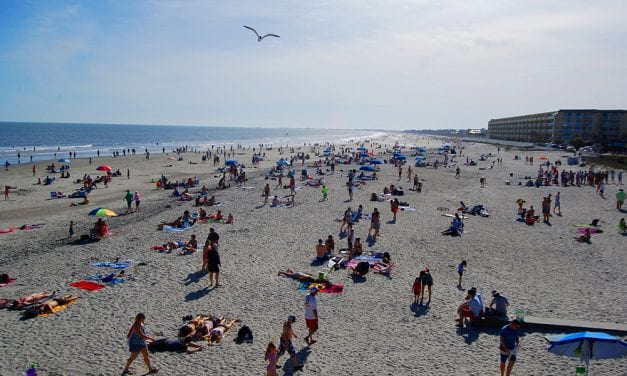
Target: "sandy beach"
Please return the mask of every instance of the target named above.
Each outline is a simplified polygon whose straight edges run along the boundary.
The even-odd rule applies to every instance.
[[[34,177],[29,163],[0,172],[0,185],[14,186],[7,201],[0,201],[0,230],[13,226],[17,230],[0,236],[0,271],[17,279],[0,290],[0,297],[12,299],[38,292],[79,295],[79,301],[54,315],[23,320],[20,311],[0,309],[1,375],[23,374],[32,362],[37,362],[43,375],[119,375],[129,354],[125,336],[137,312],[145,312],[147,333],[157,338],[175,337],[184,316],[203,313],[243,320],[220,343],[193,354],[159,353],[149,355],[161,375],[265,375],[264,353],[269,340],[278,345],[283,323],[291,313],[297,317],[295,347],[305,375],[395,375],[402,374],[460,375],[498,375],[499,329],[455,328],[456,307],[463,302],[467,289],[474,285],[489,303],[491,290],[497,290],[510,300],[509,312],[522,308],[531,316],[627,324],[625,239],[615,227],[626,214],[616,210],[617,185],[606,184],[604,199],[591,186],[524,187],[526,176],[536,177],[541,154],[553,162],[560,160],[559,171],[581,169],[566,164],[566,151],[524,151],[476,143],[464,143],[463,153],[447,166],[414,168],[410,147],[417,144],[434,150],[443,142],[408,134],[391,133],[363,145],[384,160],[392,156],[383,152],[399,142],[423,185],[422,192],[411,191],[404,166],[401,180],[393,164],[381,164],[377,179],[357,188],[350,203],[345,183],[349,169],[359,169],[358,164],[336,166],[334,175],[323,165],[330,198],[323,202],[320,187],[309,187],[300,178],[301,163],[296,162],[296,206],[273,208],[263,204],[262,191],[266,182],[282,200],[290,189],[275,189],[276,181],[263,178],[279,158],[307,152],[312,158],[305,163],[311,176],[316,172],[311,166],[324,147],[295,146],[295,151],[271,149],[257,168],[251,165],[252,149],[236,150],[234,158],[245,164],[249,190],[234,186],[214,192],[224,214],[233,213],[235,224],[198,224],[180,234],[156,230],[161,221],[173,221],[186,210],[195,211],[194,202],[178,202],[170,190],[157,190],[154,182],[163,174],[173,181],[196,176],[213,192],[221,175],[211,162],[201,163],[201,154],[185,153],[182,161],[168,159],[171,155],[108,157],[72,160],[70,179],[59,179],[51,186],[32,185],[45,175],[45,163],[37,163]],[[364,252],[389,252],[395,265],[390,277],[369,273],[363,281],[355,282],[344,268],[331,273],[330,282],[345,285],[342,294],[318,294],[320,325],[315,344],[306,346],[303,304],[306,294],[296,281],[276,275],[287,268],[316,275],[328,268],[310,265],[317,241],[333,234],[338,248],[345,248],[347,241],[338,234],[344,210],[360,205],[368,215],[377,207],[381,213],[381,236],[371,247],[364,241]],[[524,330],[513,375],[572,375],[579,362],[548,353],[545,335],[556,333]],[[193,233],[203,245],[211,226],[220,234],[221,288],[209,288],[208,276],[201,272],[202,252],[184,256],[153,251],[151,246],[175,240],[187,241]],[[96,222],[87,212],[102,206],[123,214],[127,204],[122,200],[127,190],[142,194],[141,211],[106,219],[113,234],[97,242],[82,244],[76,240]],[[74,199],[50,199],[50,191],[72,192],[80,186],[73,182],[84,174],[99,175],[96,166],[106,164],[123,172],[106,187],[100,186],[89,195],[90,205],[70,207]],[[96,261],[134,260],[126,273],[134,278],[96,291],[80,290],[68,285],[89,275],[111,273],[111,269],[94,267]],[[560,192],[562,216],[552,215],[549,226],[541,221],[532,226],[516,221],[517,199],[522,198],[541,215],[542,197]],[[455,237],[441,235],[452,219],[442,215],[456,212],[461,200],[469,206],[483,204],[490,217],[471,216],[464,220],[464,235]],[[429,306],[413,307],[412,282],[426,266],[434,277],[433,297]],[[405,195],[398,198],[417,210],[400,212],[394,224],[389,202],[372,202],[369,198],[391,184],[404,188]],[[623,359],[592,362],[590,375],[625,375],[627,362]],[[598,217],[603,233],[593,234],[590,244],[577,242],[575,224],[587,224]],[[252,328],[254,344],[235,344],[233,340],[242,324]],[[366,240],[370,222],[364,219],[355,225],[355,235]],[[462,288],[457,287],[457,265],[462,259],[468,262]],[[280,374],[292,374],[288,356],[282,356]],[[140,358],[132,365],[136,375],[146,371]],[[40,229],[18,230],[21,225],[46,223]],[[68,239],[69,221],[74,221],[76,234]],[[464,166],[465,157],[478,161],[476,166]],[[525,164],[526,155],[537,158],[533,165]],[[479,155],[490,153],[494,156],[479,162]],[[480,177],[487,179],[486,188],[480,188]],[[460,166],[460,178],[455,177],[455,167]],[[497,157],[504,161],[490,168]],[[357,143],[344,145],[355,150]],[[206,207],[211,215],[217,208]]]

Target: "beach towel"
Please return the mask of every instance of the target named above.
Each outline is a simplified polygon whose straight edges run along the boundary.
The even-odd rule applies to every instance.
[[[312,283],[302,282],[297,290],[308,291],[313,287],[317,287],[320,292],[325,293],[335,294],[339,294],[343,292],[344,285],[328,283],[324,284],[316,283]]]
[[[403,211],[415,211],[418,209],[414,208],[407,206],[399,206],[399,209]]]
[[[597,233],[601,233],[603,232],[600,228],[596,227],[579,227],[577,229],[579,233],[583,234],[587,231],[585,230],[590,230],[591,235],[592,234]]]
[[[77,300],[74,300],[70,301],[66,304],[57,306],[52,308],[52,314],[54,314],[66,308],[70,305],[75,303],[76,301]],[[50,313],[40,313],[39,316],[45,317],[50,315]]]
[[[10,284],[16,280],[16,278],[10,278],[9,277],[8,282],[2,283],[0,283],[0,287],[4,287]]]
[[[0,234],[5,234],[9,233],[14,232],[15,228],[14,227],[10,227],[7,229],[0,229]]]
[[[80,280],[82,281],[73,282],[69,284],[70,286],[85,290],[91,291],[95,291],[100,289],[105,288],[105,286],[99,283],[93,282],[94,281],[90,281]]]
[[[130,262],[120,262],[116,263],[106,262],[96,262],[92,264],[94,265],[92,266],[101,267],[110,267],[116,269],[125,269],[129,267],[130,266]]]
[[[31,230],[41,228],[41,227],[46,224],[25,224],[21,226],[18,228],[21,230]]]
[[[166,232],[168,232],[181,233],[186,231],[192,227],[177,228],[179,227],[164,225],[163,226],[162,230]]]

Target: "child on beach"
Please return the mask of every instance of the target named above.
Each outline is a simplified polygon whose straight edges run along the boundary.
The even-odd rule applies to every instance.
[[[459,264],[457,269],[459,276],[458,286],[461,287],[462,285],[462,278],[464,270],[467,265],[467,261],[465,260],[461,260],[463,261]]]
[[[422,276],[418,276],[420,277],[416,277],[414,282],[412,288],[414,295],[414,304],[415,304],[419,303],[422,290],[422,284],[421,280]],[[423,272],[420,273],[423,274]]]
[[[134,198],[136,210],[138,213],[139,209],[140,203],[141,202],[141,198],[140,194],[136,191],[134,193]]]
[[[74,234],[74,222],[72,221],[70,221],[69,228],[69,237],[72,238]]]
[[[329,189],[325,186],[327,185],[323,185],[321,190],[323,197],[323,201],[327,201],[328,199],[328,195]]]
[[[264,358],[267,364],[266,367],[267,372],[267,376],[277,376],[277,358],[278,350],[272,341],[270,342],[267,347]]]

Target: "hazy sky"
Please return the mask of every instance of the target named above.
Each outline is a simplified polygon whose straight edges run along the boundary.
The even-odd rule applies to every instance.
[[[48,1],[0,0],[0,120],[241,126],[402,129],[487,127],[488,119],[567,108],[627,108],[627,1],[594,0],[393,1],[341,0],[319,1],[105,1]],[[252,25],[261,33],[278,33],[282,38],[265,38],[261,43],[241,25]]]

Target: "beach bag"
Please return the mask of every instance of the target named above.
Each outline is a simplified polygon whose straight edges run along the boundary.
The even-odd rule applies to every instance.
[[[9,275],[4,273],[3,273],[1,274],[0,275],[0,283],[4,284],[9,282]]]
[[[248,326],[244,325],[239,330],[237,336],[234,340],[237,344],[241,344],[245,342],[248,343],[252,343],[253,341],[253,335],[252,331]]]

